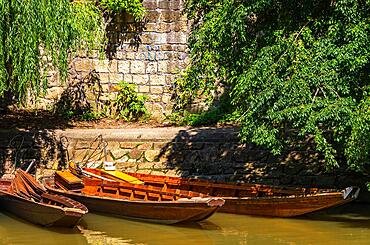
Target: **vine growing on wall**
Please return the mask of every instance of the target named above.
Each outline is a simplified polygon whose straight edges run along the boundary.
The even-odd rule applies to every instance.
[[[105,13],[125,11],[132,14],[137,19],[143,18],[144,12],[143,6],[139,0],[77,0],[73,1],[65,0],[30,0],[26,1],[0,0],[0,98],[9,93],[16,95],[19,100],[24,99],[28,93],[39,95],[47,86],[46,76],[50,70],[57,69],[64,80],[67,74],[69,55],[79,49],[96,49],[101,50],[105,43],[105,25],[103,17]]]
[[[264,0],[250,1],[228,0],[197,1],[187,0],[187,11],[194,23],[189,43],[191,51],[191,65],[179,87],[184,93],[185,100],[190,101],[200,94],[210,94],[216,88],[216,84],[223,84],[231,100],[227,106],[232,109],[232,113],[242,127],[241,136],[245,142],[252,142],[268,148],[275,154],[279,154],[293,142],[312,136],[315,144],[315,149],[323,154],[328,168],[339,166],[339,160],[344,158],[352,169],[362,170],[369,163],[370,155],[370,0],[309,0],[290,0],[276,1]]]

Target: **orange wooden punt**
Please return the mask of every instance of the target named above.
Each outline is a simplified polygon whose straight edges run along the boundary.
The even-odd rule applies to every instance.
[[[0,179],[0,208],[5,210],[15,215],[32,223],[44,226],[51,226],[72,227],[76,225],[79,221],[88,211],[84,205],[66,197],[47,193],[45,189],[41,186],[28,174],[21,170],[18,170],[13,180]]]
[[[344,204],[349,202],[357,198],[360,189],[357,187],[348,187],[342,190],[307,188],[279,187],[255,184],[240,183],[220,182],[196,179],[145,174],[125,172],[124,173],[135,177],[150,186],[160,187],[164,191],[169,191],[178,189],[200,193],[209,196],[220,197],[225,200],[225,204],[218,210],[221,212],[239,214],[282,217],[293,217]],[[107,178],[118,179],[98,169],[91,169],[85,168],[84,170],[101,175]]]
[[[45,178],[44,181],[46,187],[54,193],[64,195],[80,202],[87,206],[90,211],[144,221],[168,224],[172,224],[186,222],[197,222],[206,219],[216,212],[217,209],[224,204],[224,200],[220,198],[207,197],[188,191],[176,190],[178,191],[164,191],[160,188],[151,186],[135,185],[117,181],[107,181],[95,178],[82,177],[83,185],[82,189],[73,191],[62,185],[58,182],[55,178]]]

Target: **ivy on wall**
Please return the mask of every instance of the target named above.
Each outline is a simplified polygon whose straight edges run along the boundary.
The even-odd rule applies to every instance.
[[[230,98],[227,107],[232,108],[232,115],[242,126],[241,135],[244,142],[252,142],[268,148],[275,154],[279,154],[293,142],[312,136],[317,150],[324,154],[327,168],[339,166],[339,159],[344,159],[352,169],[363,170],[370,160],[370,0],[286,0],[280,1],[262,0],[252,1],[224,0],[200,1],[188,0],[186,10],[194,24],[190,39],[191,65],[178,85],[183,101],[188,102],[200,95],[210,95],[221,83],[226,89],[226,93]]]
[[[131,14],[138,20],[144,16],[144,8],[139,0],[77,0],[73,1],[65,0],[29,0],[25,1],[5,0],[0,0],[0,99],[7,93],[17,95],[19,100],[24,99],[28,92],[37,96],[48,86],[46,78],[48,71],[57,68],[62,79],[66,78],[67,72],[69,55],[77,50],[84,49],[90,50],[95,49],[101,50],[106,41],[104,15],[109,12],[116,12],[125,11]]]

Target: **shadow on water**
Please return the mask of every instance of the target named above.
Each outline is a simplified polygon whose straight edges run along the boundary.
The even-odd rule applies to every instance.
[[[342,227],[353,228],[359,228],[370,229],[370,213],[369,204],[349,203],[344,205],[316,212],[302,216],[296,219],[317,221],[338,222]]]

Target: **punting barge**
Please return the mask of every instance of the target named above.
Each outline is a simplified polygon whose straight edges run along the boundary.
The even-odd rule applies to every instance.
[[[69,198],[63,196],[47,193],[47,191],[28,174],[21,170],[17,170],[15,178],[10,180],[0,179],[0,207],[13,214],[32,223],[44,226],[53,226],[72,227],[76,225],[82,217],[82,216],[88,212],[87,208],[83,205]]]
[[[87,206],[89,210],[126,218],[166,224],[170,224],[186,222],[197,222],[206,219],[210,216],[220,207],[224,204],[224,200],[220,198],[208,197],[204,195],[195,194],[189,191],[164,191],[157,187],[137,185],[116,181],[106,180],[92,177],[92,178],[83,177],[80,179],[65,171],[57,171],[54,177],[44,179],[44,184],[51,192],[69,197],[82,203]]]
[[[124,172],[147,185],[161,188],[162,191],[170,191],[178,189],[200,193],[207,196],[220,197],[225,200],[225,204],[218,210],[221,212],[239,214],[282,217],[293,217],[344,204],[352,201],[357,198],[360,189],[357,187],[348,187],[343,190],[308,188],[277,187],[257,184],[219,182],[205,180],[144,174]],[[85,168],[86,171],[96,174],[100,174],[104,177],[119,180],[118,178],[106,171]]]

